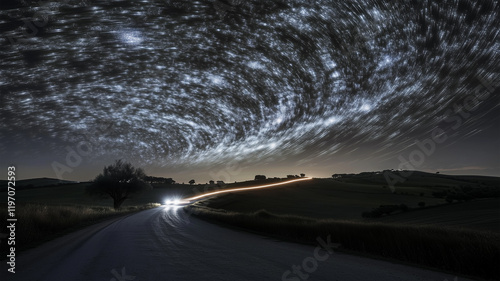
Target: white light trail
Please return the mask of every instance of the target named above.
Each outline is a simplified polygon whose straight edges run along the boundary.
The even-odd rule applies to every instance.
[[[303,181],[313,179],[310,177],[305,177],[303,178],[302,178],[271,184],[256,186],[240,188],[228,189],[211,192],[196,196],[183,199],[182,201],[186,202],[187,201],[191,202],[195,200],[199,200],[199,199],[219,194],[234,192],[237,192],[250,190],[261,189],[271,187],[288,184],[295,182]]]

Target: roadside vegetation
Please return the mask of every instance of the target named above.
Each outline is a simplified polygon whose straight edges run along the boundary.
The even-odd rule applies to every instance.
[[[199,202],[185,210],[196,216],[221,224],[293,242],[316,244],[316,238],[331,235],[332,242],[340,244],[339,251],[387,259],[451,272],[475,278],[500,280],[500,217],[498,213],[500,209],[500,178],[496,177],[442,175],[414,171],[404,182],[389,189],[383,171],[357,174],[335,174],[329,179],[317,179],[263,191],[257,190],[224,195]]]
[[[313,244],[318,236],[331,236],[333,242],[341,244],[340,251],[376,256],[449,271],[459,274],[498,280],[500,275],[500,218],[498,214],[500,203],[500,177],[452,176],[415,172],[393,190],[389,189],[382,172],[356,174],[336,174],[331,178],[298,182],[270,189],[249,191],[228,194],[207,199],[185,208],[194,215],[218,223],[294,242]],[[228,184],[212,180],[205,184],[196,183],[178,184],[173,179],[147,176],[139,169],[135,169],[126,163],[115,162],[92,182],[76,183],[43,178],[23,181],[24,187],[16,191],[16,248],[21,251],[98,222],[155,207],[166,200],[185,198],[210,191],[278,182],[285,179],[257,175],[255,180]],[[5,230],[7,215],[6,203],[0,203],[0,227]],[[2,241],[0,248],[1,255],[5,258],[8,245]],[[288,179],[300,176],[289,174]]]
[[[124,201],[143,191],[151,190],[152,186],[144,180],[147,176],[142,169],[133,167],[130,163],[118,160],[113,164],[105,167],[102,172],[90,183],[79,184],[72,182],[56,181],[44,178],[24,181],[29,184],[24,188],[17,191],[15,195],[16,201],[15,216],[17,220],[16,227],[16,249],[20,251],[36,246],[42,243],[84,227],[108,219],[159,206],[157,203],[145,203],[127,206],[123,205]],[[8,214],[7,208],[0,208],[1,228],[6,229]],[[0,246],[3,258],[7,255],[8,244],[3,242]],[[51,182],[56,185],[52,187],[48,186]],[[50,203],[46,203],[43,199],[49,199]],[[113,208],[110,207],[111,199]]]
[[[262,210],[251,213],[243,213],[212,209],[201,206],[192,206],[187,210],[194,215],[214,222],[251,231],[294,242],[310,244],[316,243],[316,238],[331,235],[332,242],[340,244],[340,250],[397,260],[427,267],[449,271],[459,274],[497,280],[500,275],[500,234],[486,231],[476,231],[468,229],[442,227],[435,225],[414,225],[390,223],[352,221],[342,220],[314,219],[288,215],[278,215]]]
[[[224,195],[209,199],[204,201],[205,206],[215,209],[223,209],[228,211],[244,213],[251,213],[264,209],[274,214],[299,216],[320,219],[330,219],[369,222],[375,222],[382,221],[394,223],[413,224],[436,224],[442,226],[459,227],[489,231],[500,232],[500,197],[496,197],[494,192],[489,196],[476,197],[470,200],[455,200],[451,203],[444,198],[436,197],[432,193],[458,189],[462,186],[472,184],[474,189],[477,193],[487,190],[500,190],[500,178],[492,177],[453,176],[415,172],[405,183],[395,187],[394,192],[384,185],[383,173],[363,173],[359,175],[338,175],[334,178],[326,179],[316,179],[262,191],[257,190]]]
[[[111,197],[113,200],[113,205],[116,210],[120,209],[124,201],[130,198],[133,194],[153,189],[152,186],[144,180],[146,176],[145,172],[140,168],[133,167],[131,163],[125,162],[121,160],[116,160],[114,164],[104,167],[103,172],[96,177],[91,184],[86,187],[87,194],[103,198]]]
[[[114,163],[104,168],[102,173],[97,176],[93,181],[80,183],[47,178],[19,180],[15,195],[16,203],[15,216],[17,220],[16,227],[16,250],[21,251],[34,247],[53,239],[99,222],[159,206],[168,198],[183,198],[221,187],[215,186],[177,184],[172,178],[167,178],[147,176],[142,169],[134,167],[129,163],[118,160]],[[0,203],[0,229],[6,229],[7,215],[7,203]],[[0,259],[4,259],[9,245],[4,242],[4,232],[0,230]],[[0,196],[6,199],[8,190],[0,188]],[[7,186],[7,181],[0,181],[3,186]]]
[[[135,206],[130,206],[117,210],[111,207],[77,205],[69,206],[58,206],[42,204],[35,204],[31,203],[16,206],[16,217],[18,221],[16,225],[16,249],[22,251],[36,246],[42,243],[87,226],[112,218],[159,206],[159,204],[147,204]],[[6,230],[7,208],[0,208],[1,228]],[[4,259],[7,252],[8,243],[0,243],[1,255]]]

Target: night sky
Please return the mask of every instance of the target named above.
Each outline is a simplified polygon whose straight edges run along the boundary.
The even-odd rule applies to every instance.
[[[327,177],[333,174],[404,168],[451,174],[500,175],[500,39],[500,2],[491,0],[415,1],[252,1],[233,0],[221,1],[83,1],[63,0],[50,2],[2,0],[0,14],[0,161],[6,177],[8,165],[15,164],[18,178],[47,177],[81,180],[90,180],[116,159],[123,159],[143,168],[149,175],[171,177],[178,182],[220,180],[227,182],[254,178],[255,173],[276,176],[304,173],[308,176]]]

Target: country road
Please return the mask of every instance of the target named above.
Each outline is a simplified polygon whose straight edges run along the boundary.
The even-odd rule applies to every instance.
[[[89,227],[57,239],[18,255],[15,274],[8,273],[4,262],[0,276],[0,280],[45,281],[91,281],[95,280],[110,281],[145,281],[168,280],[182,281],[207,280],[215,281],[220,280],[288,280],[292,281],[309,280],[340,280],[344,281],[375,280],[435,281],[454,280],[455,276],[371,259],[327,251],[318,247],[283,242],[257,235],[224,228],[190,216],[179,208],[159,207]],[[328,247],[328,237],[320,237],[319,242]],[[458,278],[459,281],[465,281],[471,279]]]

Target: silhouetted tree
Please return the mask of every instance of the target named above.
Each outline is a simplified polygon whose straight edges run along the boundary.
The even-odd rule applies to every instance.
[[[300,174],[301,177],[305,177],[306,175],[303,173]]]
[[[146,176],[142,169],[133,167],[130,163],[120,160],[116,160],[114,164],[104,167],[103,172],[96,177],[91,184],[86,188],[86,192],[91,195],[95,195],[103,197],[110,196],[113,200],[114,209],[119,209],[122,204],[132,194],[145,190],[152,189],[151,185],[147,183],[143,180]]]
[[[146,176],[144,179],[144,181],[149,183],[152,184],[174,184],[175,182],[176,181],[171,178],[157,177],[150,176]]]
[[[210,185],[214,185],[215,184],[214,180],[210,180],[209,183]]]
[[[192,185],[195,183],[195,180],[193,179],[189,181],[189,184]]]
[[[264,175],[256,175],[254,180],[258,181],[259,180],[266,180],[266,176]]]

